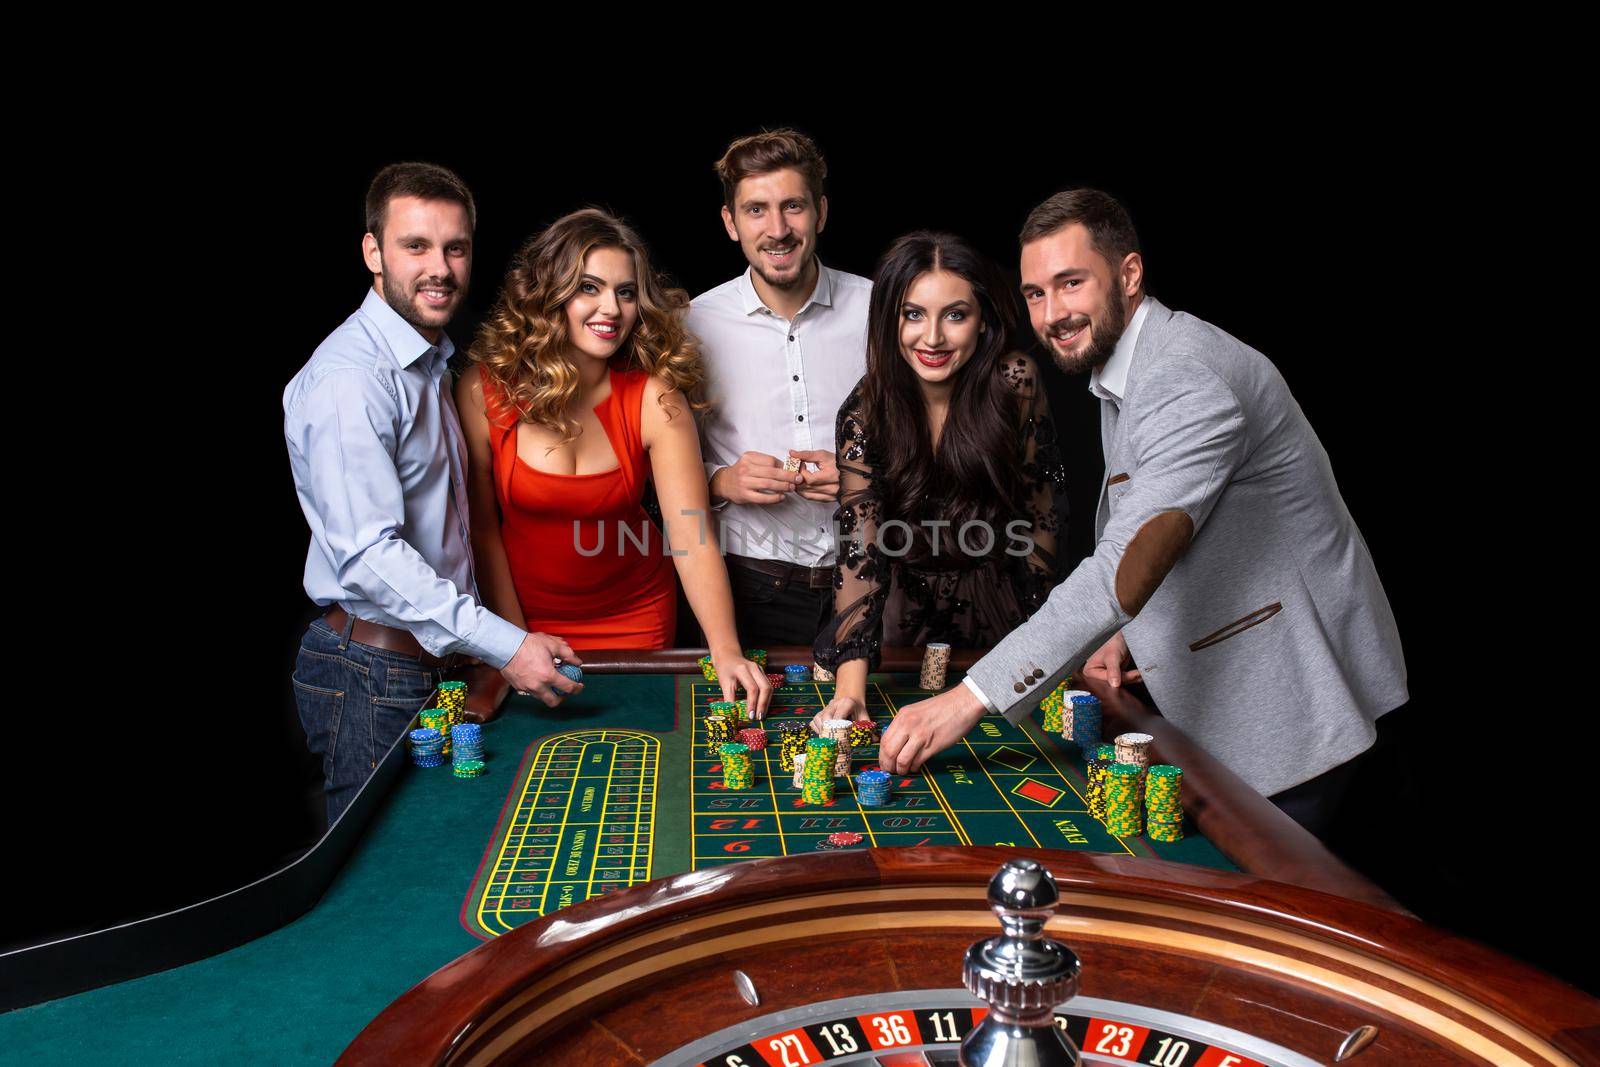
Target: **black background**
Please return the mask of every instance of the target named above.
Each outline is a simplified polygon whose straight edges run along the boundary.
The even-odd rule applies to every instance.
[[[867,276],[891,239],[919,226],[949,229],[973,239],[1016,277],[1016,233],[1030,206],[1068,184],[1098,184],[1126,202],[1143,238],[1148,289],[1167,304],[1209,320],[1267,354],[1282,371],[1329,452],[1344,497],[1369,544],[1401,627],[1413,702],[1391,720],[1393,743],[1369,763],[1333,837],[1340,852],[1426,918],[1586,984],[1592,974],[1581,940],[1562,935],[1560,832],[1578,789],[1564,776],[1518,777],[1541,751],[1533,700],[1502,674],[1501,657],[1518,638],[1509,618],[1525,598],[1502,558],[1511,534],[1500,517],[1514,483],[1495,444],[1487,368],[1446,336],[1446,319],[1477,310],[1439,289],[1460,194],[1430,164],[1427,141],[1409,121],[1374,110],[1306,114],[1292,127],[1205,115],[1096,124],[1080,137],[1051,138],[1025,118],[918,128],[820,107],[686,121],[648,133],[584,127],[453,134],[311,135],[301,121],[260,121],[248,143],[160,162],[168,196],[139,207],[172,241],[116,263],[117,277],[141,287],[98,365],[57,344],[43,352],[41,393],[54,430],[40,440],[41,462],[70,469],[72,554],[50,581],[49,639],[78,653],[38,661],[67,691],[51,746],[70,753],[18,798],[33,907],[7,915],[6,946],[121,921],[191,902],[270,871],[315,838],[320,803],[287,685],[295,644],[312,611],[299,586],[308,535],[294,495],[282,435],[281,390],[319,341],[358,305],[370,280],[359,258],[364,187],[380,165],[417,157],[453,166],[475,191],[480,212],[471,293],[451,334],[464,348],[517,243],[565,211],[593,203],[621,212],[644,233],[658,266],[693,295],[743,270],[743,257],[722,231],[713,162],[733,135],[792,122],[814,135],[829,159],[830,218],[819,248],[828,265]],[[1071,559],[1088,552],[1101,462],[1095,401],[1050,367],[1048,388],[1068,449]],[[104,311],[90,295],[68,313],[87,320]],[[69,288],[93,294],[91,269]]]

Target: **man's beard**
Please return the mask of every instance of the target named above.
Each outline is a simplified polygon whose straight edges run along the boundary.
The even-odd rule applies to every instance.
[[[787,290],[795,288],[803,284],[815,257],[808,253],[806,260],[793,274],[788,276],[776,277],[768,273],[764,264],[757,265],[755,269],[765,282],[774,289]],[[758,252],[758,257],[765,254]]]
[[[1114,295],[1104,306],[1100,318],[1090,320],[1091,344],[1082,354],[1075,356],[1063,356],[1051,340],[1046,339],[1046,346],[1057,366],[1066,374],[1077,374],[1092,371],[1103,366],[1109,361],[1125,331],[1127,323],[1126,310],[1120,295]]]
[[[416,290],[423,288],[436,288],[458,292],[455,307],[459,307],[466,288],[457,286],[453,281],[447,280],[431,285],[425,280],[418,282],[411,292],[407,292],[387,271],[382,276],[383,296],[387,304],[406,322],[419,330],[438,329],[448,322],[448,316],[444,323],[427,321],[417,309],[413,300]]]

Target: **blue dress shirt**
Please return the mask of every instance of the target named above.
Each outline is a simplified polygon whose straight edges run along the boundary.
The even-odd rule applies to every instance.
[[[284,391],[285,433],[297,494],[312,533],[304,574],[304,590],[320,606],[337,602],[357,618],[410,631],[432,655],[467,652],[499,668],[514,655],[526,633],[477,603],[465,488],[465,444],[453,399],[446,363],[455,349],[447,336],[436,347],[403,319],[372,289],[359,309],[325,339]]]

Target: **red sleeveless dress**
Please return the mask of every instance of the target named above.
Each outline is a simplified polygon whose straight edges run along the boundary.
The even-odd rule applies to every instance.
[[[662,533],[646,516],[640,504],[649,470],[641,432],[641,408],[648,376],[644,371],[610,371],[611,394],[594,409],[620,463],[617,469],[590,475],[559,475],[538,470],[517,456],[517,415],[503,393],[480,367],[491,440],[494,481],[501,514],[501,534],[516,592],[530,632],[545,632],[565,639],[576,649],[656,649],[672,647],[676,617],[676,578],[671,560],[664,551]]]

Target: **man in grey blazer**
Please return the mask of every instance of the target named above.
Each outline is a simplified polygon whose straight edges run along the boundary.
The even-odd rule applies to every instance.
[[[1407,700],[1406,675],[1396,623],[1368,551],[1338,491],[1327,455],[1278,371],[1263,355],[1206,322],[1167,308],[1144,293],[1139,241],[1124,208],[1105,192],[1080,188],[1059,194],[1033,210],[1022,232],[1021,286],[1035,332],[1067,373],[1091,372],[1090,390],[1100,398],[1106,474],[1096,517],[1097,547],[1054,591],[1040,611],[975,664],[963,685],[902,710],[883,739],[882,765],[896,774],[913,768],[962,737],[988,709],[1019,721],[1075,666],[1119,685],[1129,656],[1163,714],[1247,781],[1313,830],[1320,830],[1349,780],[1350,761],[1373,745],[1376,719]]]

